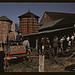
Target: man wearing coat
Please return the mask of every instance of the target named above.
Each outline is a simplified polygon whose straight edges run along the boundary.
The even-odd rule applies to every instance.
[[[56,35],[53,40],[53,45],[55,57],[57,55],[57,51],[58,43],[58,39]]]

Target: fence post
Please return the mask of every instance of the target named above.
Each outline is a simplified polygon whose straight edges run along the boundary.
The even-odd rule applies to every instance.
[[[42,55],[39,55],[39,72],[44,72],[44,57],[46,56]]]

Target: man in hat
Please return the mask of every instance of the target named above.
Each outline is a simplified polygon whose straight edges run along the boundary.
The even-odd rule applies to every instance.
[[[17,45],[20,44],[21,40],[22,42],[22,36],[20,31],[16,37],[16,41],[18,42]]]

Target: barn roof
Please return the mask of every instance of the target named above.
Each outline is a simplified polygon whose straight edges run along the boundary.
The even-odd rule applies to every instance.
[[[19,18],[27,17],[31,17],[32,15],[37,18],[41,18],[40,17],[34,14],[29,11],[29,12],[26,13],[18,17]]]
[[[56,24],[63,19],[59,19],[57,20],[45,23],[39,28],[39,30],[42,29],[54,26]]]
[[[45,23],[41,26],[40,25],[39,30],[50,28],[55,28],[53,29],[58,28],[64,28],[69,26],[70,28],[72,25],[72,23],[75,23],[75,15],[71,16],[65,17],[64,18],[53,21]]]
[[[37,35],[50,33],[63,30],[74,28],[74,26],[70,27],[64,28],[59,29],[49,30],[36,33],[28,34],[24,36],[30,36]]]
[[[0,21],[6,21],[13,22],[5,16],[1,16],[0,19]]]
[[[62,14],[71,15],[75,15],[75,13],[70,13],[58,12],[53,12],[45,11],[45,13],[49,14],[47,15],[54,14]]]
[[[45,11],[45,12],[48,16],[52,18],[52,20],[55,20],[63,18],[69,16],[74,16],[75,14],[75,13],[69,13],[57,12],[53,12]]]

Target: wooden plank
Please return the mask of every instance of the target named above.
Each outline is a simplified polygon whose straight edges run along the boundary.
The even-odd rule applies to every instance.
[[[20,57],[30,56],[34,56],[37,55],[35,56],[40,55],[44,55],[42,54],[24,54],[22,55],[15,55],[13,56]]]
[[[44,72],[44,57],[46,56],[42,55],[39,55],[39,72]]]
[[[68,59],[72,58],[75,54],[75,52],[68,58]]]
[[[4,60],[6,60],[17,59],[17,57],[5,57]]]

